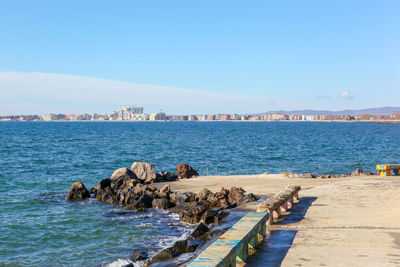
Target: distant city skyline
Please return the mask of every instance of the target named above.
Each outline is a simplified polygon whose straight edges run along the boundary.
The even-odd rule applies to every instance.
[[[144,105],[150,114],[161,109],[171,114],[188,114],[231,113],[244,114],[278,110],[314,109],[327,110],[359,109],[388,106],[399,106],[400,92],[400,39],[399,1],[297,1],[285,2],[263,1],[205,1],[197,2],[172,0],[167,2],[161,0],[147,1],[120,1],[116,3],[105,1],[5,1],[1,3],[0,15],[0,115],[62,113],[106,113],[122,104]]]

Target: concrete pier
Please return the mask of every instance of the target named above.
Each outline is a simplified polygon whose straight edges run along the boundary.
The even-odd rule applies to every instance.
[[[270,214],[267,212],[249,212],[226,232],[205,250],[191,263],[187,266],[193,267],[204,266],[214,266],[218,267],[243,265],[246,262],[248,255],[254,253],[256,247],[263,241],[266,230],[266,227],[269,223]]]

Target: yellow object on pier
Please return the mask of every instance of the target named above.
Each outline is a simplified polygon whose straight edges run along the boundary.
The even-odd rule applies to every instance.
[[[396,176],[400,175],[400,164],[381,164],[383,165],[378,165],[376,166],[381,176]]]

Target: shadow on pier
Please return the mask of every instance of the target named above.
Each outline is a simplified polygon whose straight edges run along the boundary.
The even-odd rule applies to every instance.
[[[263,244],[259,248],[253,255],[249,257],[245,267],[256,267],[265,266],[270,267],[281,266],[282,262],[290,249],[298,230],[272,230],[269,236],[264,239]],[[288,225],[299,222],[304,219],[307,212],[312,203],[318,198],[314,197],[304,197],[300,198],[300,202],[294,206],[290,214],[283,218],[283,220],[276,223],[273,225]]]

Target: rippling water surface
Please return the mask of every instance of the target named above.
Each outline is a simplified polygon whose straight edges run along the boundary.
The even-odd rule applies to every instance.
[[[99,266],[129,256],[134,249],[149,248],[154,252],[191,231],[192,226],[180,223],[176,215],[157,211],[142,213],[128,212],[121,207],[90,200],[73,203],[68,202],[63,199],[73,181],[80,180],[89,188],[102,178],[109,177],[117,167],[130,167],[133,161],[146,161],[154,163],[157,169],[173,171],[178,163],[187,162],[204,175],[206,168],[210,169],[211,174],[216,167],[219,174],[258,174],[266,171],[276,173],[285,170],[302,173],[343,173],[350,172],[359,167],[373,172],[377,163],[400,162],[400,125],[384,125],[372,123],[352,123],[220,122],[123,122],[81,122],[23,123],[1,122],[0,127],[0,265],[19,266]]]

